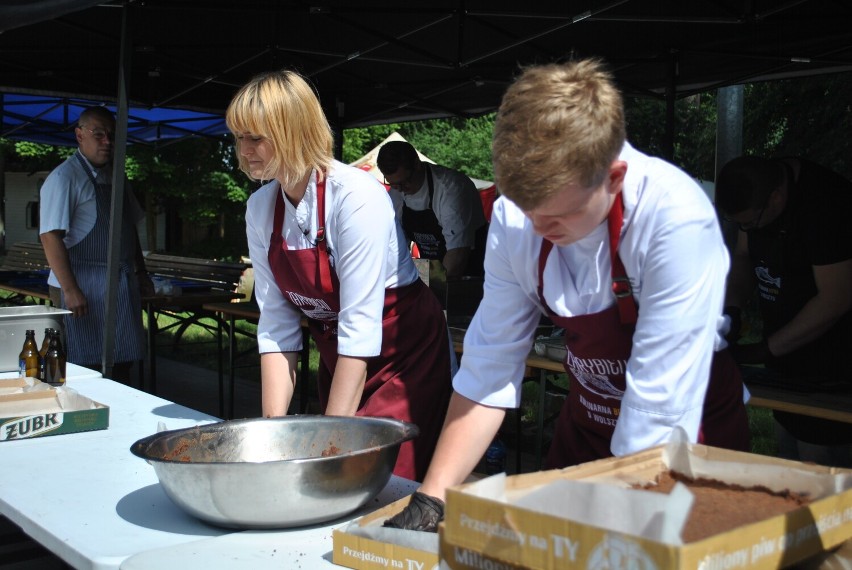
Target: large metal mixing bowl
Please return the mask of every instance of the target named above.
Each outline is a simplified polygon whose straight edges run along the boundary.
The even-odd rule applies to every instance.
[[[260,529],[309,525],[333,519],[353,511],[374,497],[387,484],[396,461],[401,443],[417,436],[419,431],[415,425],[393,419],[361,417],[291,416],[280,418],[264,418],[230,421],[158,433],[139,440],[131,446],[131,452],[152,465],[166,494],[179,506],[194,516],[218,526]]]

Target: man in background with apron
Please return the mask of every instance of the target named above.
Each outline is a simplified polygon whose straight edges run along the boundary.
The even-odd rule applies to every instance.
[[[377,157],[377,164],[391,190],[391,194],[407,239],[417,245],[421,258],[440,260],[449,279],[465,276],[481,276],[488,228],[479,194],[473,181],[467,176],[455,170],[421,161],[415,148],[407,141],[392,141],[382,145]],[[393,191],[398,191],[402,197],[401,202]]]
[[[111,112],[104,107],[89,107],[81,113],[75,131],[79,149],[48,175],[40,191],[40,236],[51,271],[48,279],[52,304],[69,310],[73,313],[65,317],[66,352],[68,362],[94,369],[101,369],[107,281],[107,265],[111,208],[115,120]],[[153,294],[153,285],[145,270],[144,260],[135,226],[145,215],[130,191],[125,196],[120,247],[120,261],[115,326],[115,345],[113,379],[129,383],[132,364],[144,358],[145,347],[140,288],[143,294]]]

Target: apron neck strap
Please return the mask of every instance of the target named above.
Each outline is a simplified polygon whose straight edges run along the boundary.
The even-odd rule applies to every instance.
[[[618,247],[620,240],[620,233],[623,222],[623,204],[622,193],[619,192],[607,217],[611,266],[612,290],[616,298],[621,324],[635,324],[638,319],[638,310],[633,294],[632,286],[627,275],[626,270],[618,253]],[[539,300],[547,307],[543,293],[543,276],[547,258],[553,247],[553,243],[547,240],[543,240],[538,262],[538,271],[539,277],[538,290]]]
[[[317,209],[318,227],[316,237],[319,261],[318,259],[321,288],[324,293],[331,293],[333,289],[331,277],[331,272],[326,239],[325,238],[325,189],[327,176],[323,175],[321,179],[319,170],[317,173]]]
[[[97,190],[98,184],[95,176],[90,166],[87,162],[83,157],[78,149],[74,155],[92,183],[95,189]]]
[[[621,324],[635,324],[638,319],[638,312],[631,284],[625,268],[618,252],[621,228],[623,224],[623,202],[622,193],[618,192],[607,218],[610,247],[612,289],[617,301]]]

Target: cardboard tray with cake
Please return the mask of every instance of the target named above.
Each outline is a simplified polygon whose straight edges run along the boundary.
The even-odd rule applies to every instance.
[[[109,427],[109,406],[94,401],[65,386],[55,387],[30,377],[0,379],[0,441],[7,441],[104,429]]]
[[[514,476],[498,475],[449,489],[441,542],[443,551],[450,545],[519,567],[544,569],[566,567],[600,568],[619,567],[683,569],[776,568],[790,566],[838,546],[852,537],[852,471],[837,469],[687,443],[682,433],[677,433],[672,443],[627,456],[600,460],[568,468]],[[446,568],[467,568],[446,560]],[[660,486],[672,487],[667,495]]]
[[[358,570],[367,570],[383,568],[406,568],[430,570],[438,566],[438,534],[381,527],[384,521],[402,510],[408,504],[410,497],[403,498],[360,518],[333,532],[333,563]]]

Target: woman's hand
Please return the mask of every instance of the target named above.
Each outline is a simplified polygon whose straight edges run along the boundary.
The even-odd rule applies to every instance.
[[[367,363],[366,359],[341,355],[338,358],[332,380],[328,401],[325,412],[326,415],[347,416],[353,416],[358,410],[366,381]]]

